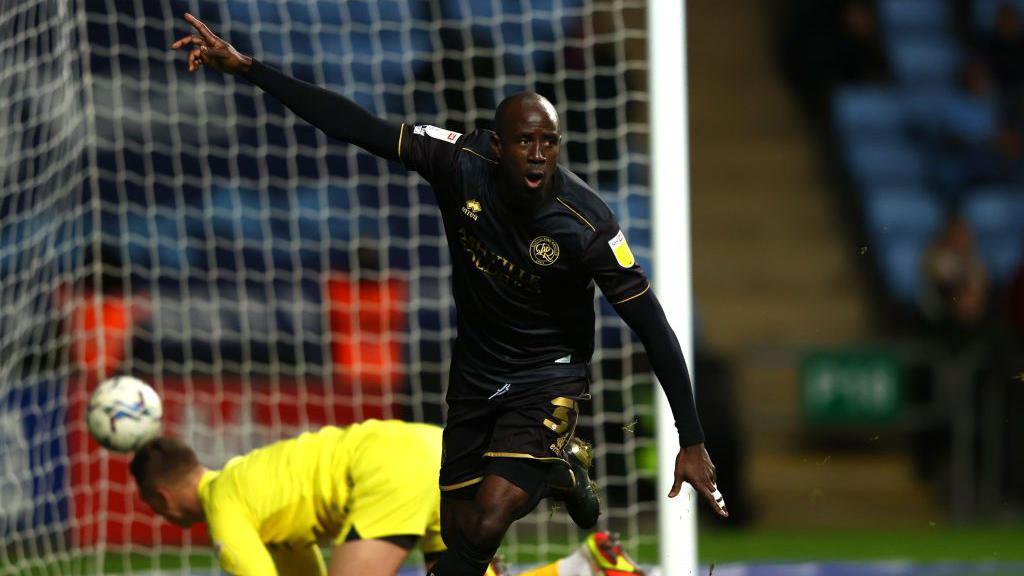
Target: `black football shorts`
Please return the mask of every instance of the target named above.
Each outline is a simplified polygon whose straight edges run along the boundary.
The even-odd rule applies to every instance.
[[[440,485],[443,496],[465,497],[466,492],[475,492],[476,485],[482,481],[490,458],[510,458],[568,466],[562,455],[562,448],[574,435],[579,415],[579,402],[588,398],[589,379],[583,378],[567,378],[543,384],[501,386],[489,397],[448,399],[448,419],[444,430]]]

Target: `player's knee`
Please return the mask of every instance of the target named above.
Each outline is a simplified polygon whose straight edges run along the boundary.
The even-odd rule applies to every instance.
[[[514,511],[505,507],[497,506],[484,509],[477,509],[470,525],[463,535],[468,540],[473,543],[476,548],[483,549],[497,549],[509,527],[515,519]]]

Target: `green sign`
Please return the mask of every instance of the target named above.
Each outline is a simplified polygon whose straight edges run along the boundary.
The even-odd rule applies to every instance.
[[[800,379],[802,408],[806,420],[818,424],[850,424],[892,422],[901,416],[904,398],[903,391],[902,366],[897,357],[885,351],[866,349],[819,351],[809,354],[803,361]]]

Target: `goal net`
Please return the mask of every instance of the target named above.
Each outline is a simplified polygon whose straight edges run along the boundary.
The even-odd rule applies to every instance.
[[[344,94],[380,116],[460,130],[491,126],[494,108],[504,95],[529,88],[548,96],[560,113],[564,135],[562,161],[600,193],[616,213],[641,263],[650,270],[644,0],[257,0],[130,2],[14,0],[0,12],[0,426],[0,574],[162,571],[215,573],[204,530],[182,531],[155,518],[140,501],[127,475],[127,457],[99,449],[85,430],[84,403],[96,383],[114,374],[133,374],[153,384],[165,402],[165,430],[191,442],[205,464],[216,467],[232,455],[319,425],[386,417],[443,423],[443,393],[455,329],[447,247],[431,193],[421,177],[321,134],[245,81],[206,71],[188,76],[183,53],[171,53],[168,45],[187,31],[181,15],[189,10],[240,49],[287,73]],[[606,510],[599,527],[619,532],[628,551],[656,562],[652,382],[642,349],[601,298],[591,403],[584,408],[579,434],[596,445],[595,471]],[[573,550],[584,537],[564,512],[544,504],[512,528],[500,553],[514,566],[554,559]]]

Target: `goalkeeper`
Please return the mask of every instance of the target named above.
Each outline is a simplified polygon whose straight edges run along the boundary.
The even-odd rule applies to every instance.
[[[680,440],[670,498],[678,494],[684,481],[691,483],[720,516],[728,514],[715,484],[715,469],[705,449],[682,351],[662,309],[607,205],[577,176],[557,164],[561,141],[557,114],[549,101],[534,93],[517,93],[500,102],[495,117],[495,132],[479,130],[464,135],[432,126],[396,124],[381,120],[344,97],[287,76],[234,49],[189,13],[184,17],[196,32],[177,40],[171,48],[190,48],[186,67],[193,72],[205,65],[221,72],[243,75],[328,135],[417,171],[431,184],[443,218],[453,269],[453,290],[459,323],[446,398],[449,408],[440,476],[442,530],[448,549],[433,568],[435,576],[482,575],[511,523],[532,510],[543,496],[562,497],[575,522],[585,528],[595,525],[600,511],[596,488],[586,476],[590,458],[588,447],[573,439],[580,401],[588,398],[595,319],[593,293],[595,282],[616,311],[639,336],[672,408]]]
[[[144,501],[158,514],[183,528],[205,520],[222,569],[231,574],[259,576],[278,574],[312,575],[326,573],[319,545],[333,544],[329,575],[393,576],[417,542],[429,566],[445,548],[441,538],[439,500],[436,481],[441,453],[441,429],[433,425],[371,420],[343,428],[330,426],[281,441],[229,460],[221,471],[208,470],[199,463],[194,450],[179,440],[162,436],[143,445],[134,455],[129,468]]]
[[[397,421],[370,420],[343,428],[330,426],[267,446],[230,460],[220,472],[203,468],[193,450],[180,440],[162,436],[145,444],[134,455],[130,468],[143,500],[162,517],[184,528],[205,520],[221,566],[229,574],[263,576],[275,574],[393,576],[417,543],[429,568],[445,548],[440,536],[439,493],[437,483],[441,449],[441,429],[435,426]],[[566,576],[643,573],[612,538],[601,532],[592,534],[577,552],[552,564],[526,573],[522,576]],[[320,552],[320,545],[334,544],[328,573]],[[490,576],[502,574],[496,563],[486,572]]]

